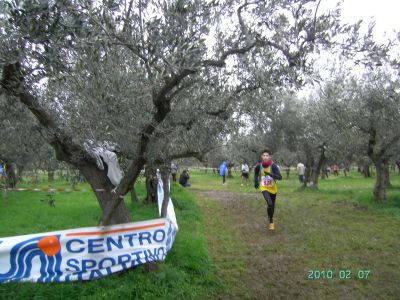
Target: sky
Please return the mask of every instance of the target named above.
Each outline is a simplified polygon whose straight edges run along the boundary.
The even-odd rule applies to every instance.
[[[400,31],[400,0],[344,0],[341,6],[342,8],[342,22],[347,23],[353,23],[362,18],[366,24],[373,19],[376,23],[374,34],[376,39],[381,41],[386,40],[385,35],[392,38],[396,36],[393,31]],[[337,0],[321,0],[321,9],[325,9],[334,7]]]
[[[375,21],[374,36],[374,40],[385,45],[389,38],[392,39],[396,38],[396,31],[400,32],[400,0],[344,0],[341,6],[342,10],[341,19],[343,23],[352,24],[362,19],[364,24],[360,32],[366,32],[368,25],[371,21]],[[323,78],[330,78],[330,67],[337,57],[329,55],[320,55],[316,63],[319,66],[320,74]],[[338,0],[322,0],[320,6],[320,13],[324,12],[335,7]],[[297,94],[301,97],[307,97],[313,91],[319,87],[317,86],[306,86]],[[362,70],[351,64],[352,72],[358,73]]]

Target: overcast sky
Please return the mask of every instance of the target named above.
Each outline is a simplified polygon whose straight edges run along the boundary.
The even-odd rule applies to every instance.
[[[342,21],[346,23],[353,23],[360,19],[366,20],[365,24],[369,23],[369,21],[374,20],[376,24],[374,34],[377,39],[384,38],[386,31],[386,35],[393,38],[395,35],[393,31],[400,31],[400,0],[344,0],[341,6],[342,8]],[[337,0],[322,0],[321,5],[323,9],[330,7],[334,7]]]

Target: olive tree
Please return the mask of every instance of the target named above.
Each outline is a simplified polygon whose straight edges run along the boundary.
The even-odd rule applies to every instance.
[[[347,132],[352,134],[355,141],[362,141],[362,152],[360,153],[368,156],[376,167],[377,176],[373,194],[377,200],[382,201],[386,200],[386,194],[385,189],[389,181],[389,163],[391,158],[398,154],[399,141],[400,137],[400,82],[397,76],[387,70],[382,70],[378,69],[366,73],[359,77],[354,77],[342,78],[333,82],[326,87],[325,99],[326,103],[326,108],[335,116],[332,123],[336,125],[335,129],[341,132]]]
[[[83,2],[53,0],[48,2],[0,1],[0,39],[1,93],[16,100],[34,115],[41,134],[54,149],[57,158],[80,170],[93,189],[103,191],[95,193],[103,214],[98,224],[104,225],[131,221],[122,197],[131,190],[143,166],[151,159],[149,154],[160,152],[153,145],[168,146],[169,130],[175,120],[185,119],[180,117],[172,118],[174,112],[182,111],[186,114],[185,106],[198,121],[219,116],[234,100],[219,96],[218,87],[228,88],[241,85],[241,61],[253,56],[276,81],[295,81],[311,65],[306,63],[309,53],[318,49],[318,45],[329,45],[333,37],[344,30],[338,25],[338,11],[327,14],[316,13],[319,4],[314,0],[288,1],[239,1],[211,2],[178,0],[165,1],[147,0]],[[120,183],[115,189],[104,171],[98,169],[94,160],[82,145],[87,140],[107,140],[119,144],[121,153],[131,161]],[[213,95],[207,97],[201,92],[190,95],[191,88],[202,91],[205,82]],[[226,67],[228,58],[233,66]],[[250,83],[252,78],[244,78]],[[170,142],[169,147],[177,147]]]

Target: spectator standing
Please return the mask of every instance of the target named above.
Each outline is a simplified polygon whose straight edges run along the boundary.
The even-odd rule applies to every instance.
[[[303,163],[299,162],[297,165],[297,170],[299,181],[300,183],[304,183],[305,179],[305,167]]]
[[[248,185],[249,173],[249,167],[247,163],[245,162],[244,161],[241,167],[242,176],[241,177],[241,186],[243,186],[245,182],[247,186]]]
[[[177,181],[176,175],[177,175],[178,168],[177,166],[173,161],[171,164],[171,169],[172,181],[175,182]]]
[[[226,175],[226,168],[227,170],[226,162],[224,159],[223,161],[219,167],[219,175],[222,177],[223,183],[224,186],[226,182],[225,183]]]

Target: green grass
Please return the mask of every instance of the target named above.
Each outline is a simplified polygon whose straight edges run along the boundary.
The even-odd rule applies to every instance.
[[[209,247],[217,272],[225,284],[225,288],[220,297],[230,299],[293,299],[397,299],[400,292],[400,252],[400,214],[399,210],[400,190],[400,176],[392,173],[391,180],[393,186],[388,189],[388,201],[383,204],[375,202],[372,196],[374,178],[365,179],[354,171],[349,178],[339,177],[321,181],[319,190],[298,189],[300,185],[295,177],[279,181],[279,192],[275,217],[277,224],[277,232],[271,233],[266,230],[266,204],[259,192],[255,191],[253,187],[240,187],[239,175],[228,181],[227,186],[222,186],[219,178],[195,172],[192,176],[194,188],[193,193],[198,195],[200,204],[206,217],[206,235],[209,242]],[[331,270],[335,272],[332,279],[307,279],[310,270]],[[247,193],[227,194],[229,198],[217,200],[220,194],[203,193],[210,186],[219,191],[242,191]],[[356,278],[359,270],[370,270],[369,278],[364,280]],[[339,271],[351,270],[352,279],[339,279]]]
[[[276,211],[277,229],[272,235],[265,230],[266,218],[266,204],[259,192],[255,190],[251,180],[248,186],[240,186],[240,173],[234,173],[223,187],[221,177],[214,174],[191,170],[191,188],[184,188],[172,183],[172,196],[180,229],[173,247],[164,263],[156,263],[150,270],[143,266],[90,282],[39,284],[17,283],[0,285],[0,299],[174,299],[267,299],[271,298],[284,299],[292,298],[309,299],[395,299],[400,293],[400,258],[398,254],[400,247],[400,175],[391,174],[392,187],[387,190],[387,203],[376,203],[372,196],[374,178],[365,179],[355,171],[348,178],[340,177],[321,180],[318,190],[301,189],[295,174],[279,182],[279,192]],[[0,229],[1,237],[96,225],[101,212],[92,192],[55,193],[55,208],[47,205],[45,192],[8,192],[7,198],[0,198],[0,216],[3,225]],[[134,221],[157,218],[157,209],[155,205],[146,205],[141,202],[131,203],[128,196],[126,202]],[[309,270],[332,270],[337,273],[333,279],[307,279]],[[351,270],[354,278],[347,280],[338,278],[338,270]],[[368,280],[355,279],[357,270],[371,270]],[[138,183],[137,190],[139,199],[144,199],[144,183]],[[49,184],[43,179],[38,186],[47,188]],[[52,187],[65,187],[65,183],[55,182]],[[89,189],[84,184],[77,187]]]
[[[378,203],[374,200],[372,192],[375,182],[375,177],[365,178],[359,172],[353,171],[348,177],[344,177],[343,172],[337,177],[330,176],[327,180],[319,180],[319,186],[318,190],[310,189],[302,189],[295,173],[291,172],[289,178],[286,177],[286,173],[282,173],[283,180],[278,182],[279,194],[285,195],[289,198],[299,193],[306,197],[310,197],[314,192],[319,195],[323,195],[323,199],[335,201],[345,199],[363,207],[368,207],[381,213],[400,216],[400,175],[396,172],[391,172],[391,187],[387,188],[387,201],[384,203]],[[206,173],[196,170],[191,170],[191,181],[193,189],[223,191],[245,193],[258,193],[253,184],[253,175],[251,172],[248,185],[241,186],[240,172],[233,172],[233,178],[227,178],[226,185],[222,185],[222,178],[216,174],[210,172]]]
[[[208,254],[207,243],[204,234],[202,215],[192,196],[176,184],[172,184],[173,201],[180,228],[173,246],[167,257],[167,261],[153,264],[150,272],[146,266],[140,266],[135,269],[123,272],[97,280],[86,282],[40,284],[22,283],[0,284],[0,299],[174,299],[202,299],[207,295],[211,295],[221,288],[221,282],[215,275],[212,263]],[[46,193],[38,192],[22,192],[8,193],[6,198],[0,198],[0,218],[3,224],[0,228],[0,237],[11,236],[96,225],[100,214],[100,209],[92,192],[54,193],[55,207],[50,207],[46,201],[39,201],[47,198]],[[131,203],[128,195],[126,202],[134,221],[157,218],[158,208],[154,205],[146,205],[141,202]],[[144,199],[144,187],[140,183],[136,190],[140,199]],[[57,182],[52,186],[65,186],[61,183]],[[46,187],[46,183],[42,181],[41,186]],[[89,190],[85,184],[81,186]]]

